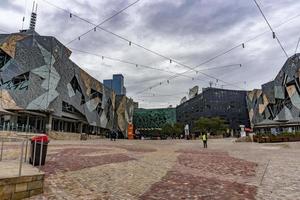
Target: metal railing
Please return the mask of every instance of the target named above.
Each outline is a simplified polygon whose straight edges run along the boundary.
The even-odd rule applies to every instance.
[[[24,132],[33,132],[31,133],[36,132],[34,133],[38,132],[42,132],[45,130],[39,130],[34,127],[30,125],[21,124],[10,122],[2,122],[0,125],[0,131],[7,131]]]
[[[33,158],[32,158],[32,147],[30,137],[29,139],[27,134],[26,136],[28,137],[5,137],[1,136],[0,138],[1,142],[0,157],[0,162],[2,162],[4,161],[3,157],[5,152],[4,151],[5,144],[11,142],[12,140],[15,141],[19,141],[20,143],[20,148],[18,156],[19,164],[18,176],[20,176],[22,175],[22,171],[23,163],[26,163],[31,164],[29,163],[32,162],[32,166],[35,166],[36,160],[36,159],[37,141],[34,141]],[[43,148],[44,144],[43,139],[40,143],[39,161],[39,165],[38,166],[40,172],[41,170],[42,159],[43,153]],[[7,145],[8,148],[9,150],[9,145]],[[35,134],[33,135],[37,135],[39,134]],[[30,152],[30,156],[28,155]],[[10,159],[8,156],[8,160]],[[30,162],[30,157],[31,159],[31,161]]]

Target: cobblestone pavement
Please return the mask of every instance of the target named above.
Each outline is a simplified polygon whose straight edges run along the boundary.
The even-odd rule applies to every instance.
[[[136,141],[120,140],[113,142],[105,140],[71,141],[56,141],[52,140],[49,144],[46,164],[43,168],[46,174],[44,194],[32,197],[33,200],[44,199],[144,199],[248,199],[300,199],[300,192],[299,188],[300,182],[300,143],[263,144],[251,143],[236,143],[231,139],[215,139],[209,141],[209,149],[203,149],[200,141],[173,140],[157,141]],[[12,156],[14,147],[10,149]]]

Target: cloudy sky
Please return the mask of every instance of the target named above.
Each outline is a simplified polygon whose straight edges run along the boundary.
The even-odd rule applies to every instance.
[[[285,55],[272,35],[267,25],[252,0],[142,0],[119,15],[103,24],[102,27],[131,41],[177,61],[189,67],[195,67],[207,60],[244,42],[245,48],[239,47],[222,56],[196,68],[211,77],[205,76],[176,63],[148,52],[108,33],[100,30],[93,31],[66,46],[71,48],[119,59],[171,72],[165,72],[122,63],[83,53],[73,51],[71,59],[101,82],[105,79],[111,78],[113,73],[120,73],[124,75],[128,96],[139,102],[141,107],[153,108],[179,104],[181,98],[187,95],[188,90],[197,84],[201,88],[209,86],[209,82],[213,83],[214,87],[221,87],[231,89],[247,89],[260,88],[262,84],[274,78],[286,60]],[[300,0],[257,0],[289,56],[293,55],[300,35]],[[70,18],[68,13],[52,6],[44,0],[38,0],[38,17],[36,30],[41,35],[49,35],[57,37],[63,44],[67,43],[93,27],[93,26],[75,17]],[[53,4],[69,11],[95,24],[100,23],[137,0],[47,0]],[[22,29],[22,19],[25,15],[24,29],[28,27],[32,4],[33,0],[0,0],[0,32],[15,32]],[[181,73],[187,71],[184,75],[170,80],[175,73]],[[218,67],[242,63],[242,67],[235,66],[223,68]],[[158,83],[158,87],[149,88]],[[259,35],[256,39],[246,42]]]

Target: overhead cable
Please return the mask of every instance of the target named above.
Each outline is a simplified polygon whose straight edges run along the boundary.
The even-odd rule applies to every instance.
[[[287,53],[281,43],[278,37],[275,33],[269,22],[263,12],[256,0],[253,0],[259,10],[265,21],[269,27],[272,33],[273,39],[276,39],[279,45],[286,56],[287,58],[289,57]]]

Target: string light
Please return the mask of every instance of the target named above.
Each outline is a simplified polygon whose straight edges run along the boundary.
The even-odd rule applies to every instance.
[[[242,48],[245,48],[245,44],[243,42],[242,44]]]
[[[108,30],[101,27],[99,27],[100,29],[117,37],[121,39],[129,41],[127,39]],[[277,26],[278,27],[300,16],[300,15],[298,15],[293,17],[292,17],[286,21]],[[53,6],[59,9],[66,11],[67,10],[58,7],[50,3],[45,0],[42,0]],[[220,56],[224,55],[225,54],[220,54],[207,61],[205,62],[209,62],[215,59]],[[248,42],[254,39],[255,38],[259,37],[265,33],[266,32],[264,32],[245,42]],[[82,18],[78,16],[75,16],[82,20],[88,22],[86,23],[94,24],[90,22],[89,21]],[[135,45],[151,52],[151,50],[148,49],[140,45],[136,44]],[[230,49],[224,53],[229,53],[227,52],[231,51],[237,47],[233,47],[235,48]],[[160,56],[164,56],[154,52],[151,53],[153,53]],[[201,66],[203,64],[202,62]],[[185,65],[184,65],[182,66],[187,66]],[[187,73],[189,71],[188,69]],[[276,38],[278,39],[277,36]],[[198,67],[197,65],[196,67]],[[194,69],[193,67],[192,69]],[[205,75],[204,73],[203,75]],[[221,79],[220,81],[222,81]]]
[[[149,66],[132,62],[130,61],[123,60],[116,58],[114,58],[97,54],[80,50],[73,48],[69,48],[72,50],[77,52],[86,54],[98,57],[102,57],[102,61],[104,58],[104,57],[109,60],[115,61],[131,65],[133,65],[136,67],[148,68],[149,69],[156,70],[173,74],[183,77],[190,78],[192,79],[194,77],[183,74],[182,74],[167,70],[164,69],[156,68]],[[214,67],[200,69],[203,71],[208,70],[214,70],[222,68],[235,67],[241,65],[239,64],[232,64],[230,65],[220,66]],[[159,85],[163,84],[161,83],[161,81]],[[198,79],[196,80],[200,80],[202,79]]]
[[[129,41],[129,46],[131,46],[131,41]]]
[[[72,18],[72,13],[70,13],[69,17]]]

